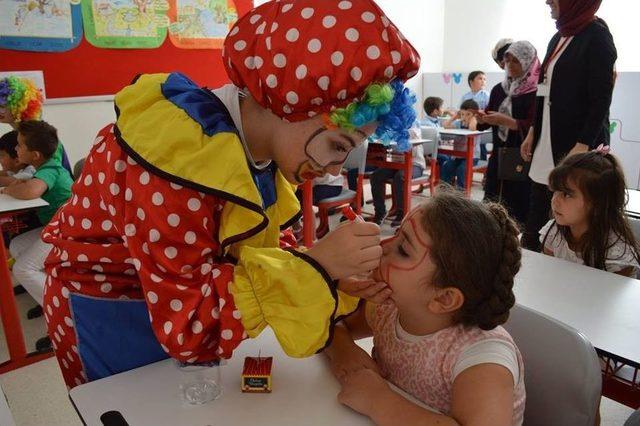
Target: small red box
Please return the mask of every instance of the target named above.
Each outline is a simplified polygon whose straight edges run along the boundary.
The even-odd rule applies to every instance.
[[[243,368],[241,388],[242,392],[259,392],[266,393],[271,392],[272,387],[271,374],[273,359],[272,357],[245,357],[244,366]]]

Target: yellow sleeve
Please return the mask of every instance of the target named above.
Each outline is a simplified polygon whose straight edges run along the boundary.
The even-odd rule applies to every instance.
[[[339,318],[352,313],[357,309],[359,299],[347,295],[337,290],[336,285],[320,265],[302,252],[275,248],[262,248],[242,247],[240,251],[231,288],[235,303],[242,316],[242,323],[250,337],[256,337],[269,324],[283,349],[291,357],[308,357],[321,350],[331,342],[332,329]]]

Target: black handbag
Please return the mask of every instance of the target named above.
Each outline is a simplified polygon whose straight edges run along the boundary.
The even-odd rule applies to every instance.
[[[524,161],[521,156],[519,147],[500,147],[498,150],[498,180],[515,181],[526,181],[528,178],[531,162]]]

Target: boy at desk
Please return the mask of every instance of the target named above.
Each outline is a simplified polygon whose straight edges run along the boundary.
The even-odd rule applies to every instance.
[[[53,157],[59,144],[56,128],[43,121],[21,121],[18,125],[18,143],[16,149],[18,159],[21,163],[35,167],[35,172],[32,178],[22,181],[17,181],[9,186],[0,189],[4,193],[17,199],[25,200],[42,198],[50,205],[38,209],[36,213],[39,223],[39,227],[16,237],[11,241],[9,250],[16,262],[13,268],[14,278],[26,289],[39,305],[28,313],[29,318],[38,316],[41,310],[44,286],[46,275],[44,271],[44,262],[52,246],[43,242],[40,237],[42,227],[48,223],[59,207],[69,199],[71,192],[72,179],[67,170],[57,161]]]
[[[474,115],[479,109],[478,103],[471,99],[468,99],[461,103],[460,109],[457,114],[450,119],[444,122],[444,127],[448,129],[460,129],[477,130],[477,120]],[[444,162],[441,168],[440,177],[442,181],[452,184],[455,176],[459,189],[464,187],[466,172],[466,160],[463,158],[457,158],[453,157]],[[477,165],[480,154],[479,143],[474,148],[474,155],[473,166]],[[459,140],[464,143],[465,139],[464,135],[454,139],[454,147]]]

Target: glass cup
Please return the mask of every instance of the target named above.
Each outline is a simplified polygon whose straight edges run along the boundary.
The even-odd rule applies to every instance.
[[[222,389],[220,365],[220,361],[215,361],[204,363],[192,364],[176,361],[178,367],[181,373],[181,382],[179,386],[183,400],[189,404],[200,405],[214,400],[220,397],[222,393]]]

